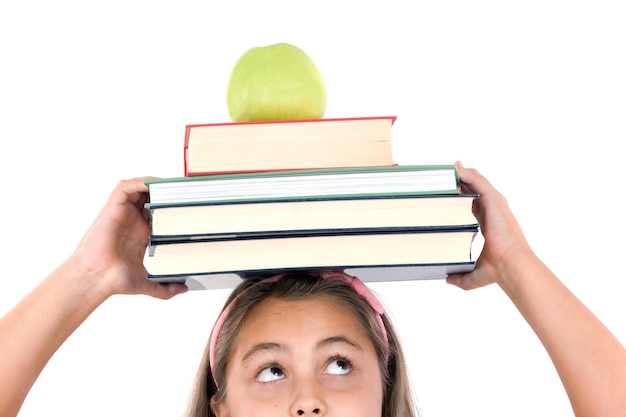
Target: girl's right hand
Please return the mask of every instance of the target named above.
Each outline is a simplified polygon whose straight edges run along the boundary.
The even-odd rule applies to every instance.
[[[144,204],[148,201],[148,188],[144,183],[145,177],[121,181],[111,194],[107,202],[67,262],[81,271],[85,279],[92,280],[106,298],[113,294],[144,294],[165,300],[186,291],[187,287],[182,284],[160,284],[146,279],[147,272],[144,266],[144,257],[148,242],[150,229]]]

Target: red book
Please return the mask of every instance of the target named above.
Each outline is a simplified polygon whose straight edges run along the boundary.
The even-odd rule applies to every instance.
[[[380,116],[373,117],[333,118],[319,119],[199,124],[186,126],[184,148],[184,164],[185,176],[210,175],[208,174],[320,168],[344,168],[394,165],[391,142],[391,128],[397,116]]]

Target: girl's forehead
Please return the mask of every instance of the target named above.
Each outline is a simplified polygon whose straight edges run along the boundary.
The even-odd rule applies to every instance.
[[[357,352],[361,355],[366,355],[375,361],[376,351],[371,337],[347,303],[331,296],[316,296],[303,299],[289,300],[274,298],[267,299],[257,305],[240,328],[233,346],[230,363],[246,363],[251,357],[260,358],[259,353],[263,352],[283,358],[297,358],[310,360],[316,352],[323,356],[331,353],[336,354],[338,349],[343,352]]]
[[[307,314],[311,314],[310,319],[315,318],[314,313],[319,312],[329,315],[339,314],[346,318],[357,318],[356,314],[352,309],[349,303],[337,297],[325,294],[320,295],[314,295],[292,299],[270,296],[259,302],[249,313],[248,320],[264,316],[298,314],[305,314],[304,319]]]
[[[251,330],[258,334],[263,331],[273,331],[278,328],[285,332],[289,330],[294,334],[299,334],[299,330],[316,331],[320,332],[345,331],[357,332],[366,335],[363,327],[359,322],[357,314],[352,310],[350,304],[336,297],[328,295],[317,295],[309,297],[294,299],[284,299],[273,297],[268,297],[262,301],[250,311],[241,331]]]
[[[338,312],[352,316],[356,318],[356,314],[352,309],[352,305],[346,301],[334,296],[326,294],[317,294],[303,297],[293,298],[283,298],[272,296],[267,297],[256,305],[252,310],[254,314],[250,314],[250,318],[261,313],[294,311],[292,312],[309,311],[314,311],[321,310],[329,312]]]

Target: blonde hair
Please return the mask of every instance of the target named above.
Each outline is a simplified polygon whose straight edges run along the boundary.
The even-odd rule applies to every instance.
[[[250,311],[263,300],[269,297],[294,300],[323,295],[330,296],[349,305],[374,345],[382,377],[383,395],[382,417],[414,417],[418,415],[412,395],[405,361],[396,332],[386,314],[381,315],[387,335],[386,341],[374,312],[366,300],[356,292],[350,284],[342,280],[324,279],[314,272],[287,274],[275,282],[264,282],[262,276],[244,280],[230,295],[224,307],[233,304],[227,318],[222,326],[215,350],[214,372],[211,372],[209,348],[207,344],[196,378],[186,414],[187,417],[215,417],[211,404],[211,398],[215,396],[215,402],[223,401],[227,394],[226,367],[233,347],[238,342],[238,334]]]

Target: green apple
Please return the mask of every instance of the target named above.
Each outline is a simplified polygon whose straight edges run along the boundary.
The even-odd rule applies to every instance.
[[[252,48],[245,52],[234,66],[229,80],[227,94],[227,104],[230,117],[234,122],[274,120],[313,119],[322,117],[326,109],[327,95],[324,81],[317,67],[310,57],[302,49],[287,43],[279,43],[269,46]]]

